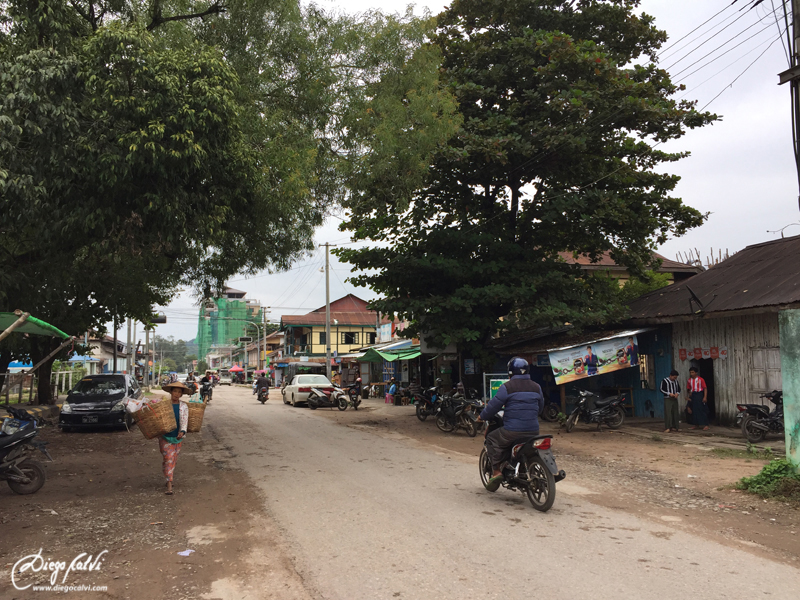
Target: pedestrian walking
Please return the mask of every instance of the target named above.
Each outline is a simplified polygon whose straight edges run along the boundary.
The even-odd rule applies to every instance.
[[[176,428],[158,438],[159,446],[163,459],[163,471],[166,481],[166,495],[173,495],[173,476],[177,458],[180,452],[182,442],[188,427],[188,406],[183,396],[192,394],[191,389],[179,381],[162,386],[162,390],[170,393],[176,422]]]
[[[687,383],[687,392],[690,398],[692,419],[693,425],[690,429],[694,430],[701,426],[703,431],[709,430],[708,423],[707,396],[707,385],[703,378],[699,376],[697,367],[690,367],[690,377]]]
[[[662,381],[660,389],[664,397],[665,433],[680,431],[679,424],[679,407],[680,387],[677,381],[679,374],[676,370],[672,370],[669,376]]]

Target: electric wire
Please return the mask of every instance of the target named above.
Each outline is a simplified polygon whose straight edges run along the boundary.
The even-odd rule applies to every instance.
[[[724,12],[730,9],[733,5],[733,2],[719,11],[714,15],[677,40],[669,44],[664,48],[663,48],[659,54],[659,58],[662,58],[663,53],[668,52],[678,44],[689,36],[691,35]],[[723,23],[730,18],[733,16],[729,17],[722,21]],[[690,40],[686,45],[691,44]]]

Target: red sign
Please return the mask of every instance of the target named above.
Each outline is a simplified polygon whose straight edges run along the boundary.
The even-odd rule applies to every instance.
[[[682,348],[680,349],[679,350],[679,358],[682,362],[683,361],[687,360],[687,350]]]
[[[705,359],[709,359],[710,357],[710,348],[704,348],[703,351],[702,357]]]
[[[710,350],[710,357],[713,359],[718,359],[719,357],[719,348],[717,347],[711,347]]]
[[[703,357],[703,353],[702,348],[695,348],[694,351],[694,358],[698,360],[702,358]]]

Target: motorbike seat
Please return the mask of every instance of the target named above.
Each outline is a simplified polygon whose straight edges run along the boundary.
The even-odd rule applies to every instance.
[[[610,404],[615,398],[607,398],[603,399],[598,399],[594,401],[594,405],[597,409],[598,408],[604,407]]]

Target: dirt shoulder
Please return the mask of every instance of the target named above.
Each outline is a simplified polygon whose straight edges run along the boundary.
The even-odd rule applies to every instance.
[[[606,429],[597,432],[594,427],[579,426],[568,435],[555,424],[545,423],[541,432],[555,435],[553,448],[559,467],[567,471],[567,478],[558,488],[569,494],[582,496],[592,503],[628,512],[793,565],[800,561],[800,510],[783,503],[766,500],[731,488],[740,478],[758,473],[767,461],[753,457],[739,457],[735,453],[723,452],[719,455],[700,436],[697,443],[686,443],[686,436],[673,443],[667,434],[644,437],[626,433],[624,427],[617,432]],[[421,423],[414,415],[414,407],[397,407],[368,400],[359,411],[317,410],[316,414],[346,426],[367,429],[383,435],[406,438],[436,450],[457,452],[463,460],[476,462],[483,445],[483,437],[469,438],[463,431],[446,434],[437,429],[431,418]]]
[[[190,434],[179,456],[175,474],[175,495],[166,497],[157,440],[146,440],[138,430],[65,434],[49,426],[40,432],[56,462],[46,464],[48,479],[41,491],[29,496],[18,496],[0,482],[0,597],[10,599],[46,598],[51,592],[17,591],[11,584],[11,568],[20,558],[42,551],[42,557],[69,563],[81,553],[97,556],[105,550],[99,571],[69,574],[66,585],[108,586],[105,592],[82,593],[74,597],[150,600],[154,598],[244,600],[271,598],[303,600],[309,597],[285,550],[278,528],[261,510],[263,503],[256,488],[233,465],[234,455],[215,437],[213,424],[206,424],[200,434]],[[21,576],[23,584],[48,584],[50,573],[26,573]],[[195,551],[187,556],[177,554],[188,549]]]

